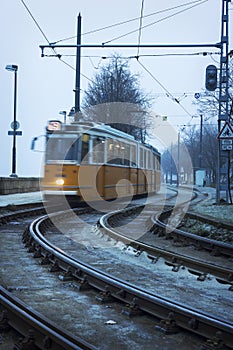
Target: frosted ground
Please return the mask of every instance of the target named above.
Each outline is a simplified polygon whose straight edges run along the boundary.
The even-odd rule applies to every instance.
[[[201,213],[201,214],[210,216],[227,222],[233,224],[233,204],[228,204],[224,202],[226,201],[221,200],[219,205],[216,204],[215,195],[215,189],[211,188],[200,188],[200,192],[207,193],[208,195],[207,199],[194,207],[194,211]]]

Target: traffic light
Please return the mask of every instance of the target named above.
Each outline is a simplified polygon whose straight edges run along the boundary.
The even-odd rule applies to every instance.
[[[208,65],[206,69],[206,78],[205,85],[207,90],[210,91],[215,91],[215,90],[217,87],[217,70],[216,66],[212,65]]]

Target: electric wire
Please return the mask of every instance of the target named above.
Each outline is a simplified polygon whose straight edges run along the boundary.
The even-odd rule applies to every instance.
[[[142,27],[141,29],[144,29],[161,22],[173,17],[179,14],[189,10],[197,6],[199,6],[208,1],[209,0],[204,0],[200,3],[196,4],[185,9],[179,11],[175,13],[162,18],[156,21],[143,26]],[[138,29],[136,29],[121,35],[113,38],[109,40],[102,43],[102,45],[104,45],[117,40],[121,38],[125,37],[138,31]]]
[[[139,55],[139,51],[136,57],[138,61],[138,62],[142,67],[162,88],[162,89],[166,91],[166,95],[171,98],[174,102],[178,103],[183,110],[189,115],[192,117],[192,115],[181,105],[179,100],[173,96],[163,84],[157,79],[155,77],[138,59]],[[47,37],[37,21],[28,7],[25,3],[24,0],[20,0],[23,5],[26,9],[30,16],[33,20],[39,30],[49,45],[50,43]],[[149,25],[142,27],[143,10],[144,0],[142,0],[141,13],[140,19],[139,36],[138,41],[140,44],[141,34],[141,29],[146,27]],[[54,56],[58,57],[60,61],[67,65],[67,66],[73,70],[75,70],[75,68],[61,58],[63,56],[61,55],[56,53],[55,49],[52,46],[51,48],[55,54]],[[203,0],[205,1],[197,0],[199,1],[194,1],[194,3],[198,2],[198,4],[196,4],[189,8],[178,12],[177,14],[181,12],[183,12],[193,7],[201,4],[209,0]],[[81,72],[81,75],[91,82],[93,83],[93,81],[83,74]],[[179,6],[183,6],[185,5],[181,5]],[[175,14],[171,15],[174,16]],[[168,18],[167,16],[165,19]]]
[[[25,3],[24,0],[20,0],[21,2],[24,6],[31,17],[39,30],[45,39],[48,43],[49,45],[50,43],[48,39],[40,26],[31,12],[28,7]]]
[[[20,0],[22,4],[23,4],[33,21],[36,25],[39,30],[45,39],[48,43],[49,45],[51,44],[41,27],[26,4],[25,4],[24,0]],[[54,55],[49,55],[52,57],[56,57],[64,64],[70,68],[75,71],[76,69],[71,65],[67,62],[62,59],[62,55],[57,53],[55,49],[52,46],[51,49],[54,53]],[[93,83],[93,81],[88,77],[82,73],[80,73],[83,77]]]
[[[83,33],[82,32],[82,36],[92,34],[108,29],[126,24],[130,23],[131,22],[137,21],[141,18],[140,17],[136,17],[128,20],[119,22],[103,27],[96,29]],[[183,4],[172,7],[151,13],[152,14],[143,15],[143,19],[166,12],[182,7],[187,6],[194,3],[202,2],[204,0],[194,0],[196,1],[191,1]],[[72,36],[61,39],[54,42],[53,44],[56,44],[60,42],[70,40],[76,38],[77,38],[77,34],[76,36]],[[209,0],[205,0],[207,1]]]
[[[201,52],[185,53],[173,53],[155,54],[140,54],[138,57],[161,57],[176,56],[200,56],[200,55],[204,56],[211,55],[209,56],[215,55],[219,55],[222,53],[218,52],[209,52],[203,51],[205,52]],[[138,58],[136,57],[138,56],[128,56],[128,58]]]
[[[137,57],[139,57],[139,56],[140,46],[139,48],[141,41],[142,26],[143,12],[144,4],[144,0],[142,0],[141,7],[141,12],[139,25],[138,36],[138,46]]]
[[[160,87],[162,87],[163,90],[166,91],[167,95],[167,97],[171,98],[171,99],[179,105],[188,115],[192,117],[192,114],[187,111],[185,107],[181,104],[179,100],[175,97],[173,95],[157,78],[140,62],[142,61],[137,60],[138,62],[147,73],[155,80]]]
[[[210,55],[213,60],[217,63],[218,63],[218,61],[213,59],[212,55],[219,55],[222,53],[218,52],[208,52],[204,51],[204,52],[183,53],[173,53],[153,54],[141,54],[134,56],[121,56],[121,58],[126,60],[135,59],[135,58],[138,59],[142,57],[160,57],[179,56],[201,56],[199,55],[205,56]],[[83,55],[80,57],[85,58],[97,58],[105,60],[107,59],[111,59],[112,57],[113,56],[87,55]],[[60,57],[74,57],[77,55],[73,54],[61,54]],[[59,55],[54,55],[44,54],[44,57],[56,57]]]
[[[38,22],[35,18],[30,10],[24,1],[25,0],[20,0],[23,5],[26,9],[28,13],[39,30],[45,39],[48,43],[50,46],[50,43],[48,39]],[[61,56],[58,54],[57,53],[55,49],[51,47],[52,50],[59,59],[63,62],[66,63],[62,60],[61,60]],[[68,65],[67,62],[66,64]]]

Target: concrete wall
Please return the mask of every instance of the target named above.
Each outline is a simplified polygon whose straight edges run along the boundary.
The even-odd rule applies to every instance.
[[[40,190],[39,186],[40,182],[39,178],[32,177],[28,177],[22,178],[23,177],[16,178],[4,177],[0,177],[0,195],[9,194],[19,193],[30,192],[38,191]]]

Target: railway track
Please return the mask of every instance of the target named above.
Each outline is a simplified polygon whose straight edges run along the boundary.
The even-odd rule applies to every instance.
[[[73,214],[68,212],[61,217],[60,213],[55,213],[53,218],[45,216],[35,220],[25,232],[23,240],[28,250],[44,264],[51,264],[51,270],[59,275],[60,280],[67,281],[75,281],[75,289],[80,291],[87,290],[91,287],[100,291],[100,293],[97,298],[102,303],[108,303],[117,300],[123,303],[123,309],[126,314],[130,316],[146,313],[156,318],[156,327],[166,333],[176,333],[181,329],[191,331],[207,340],[208,342],[202,341],[201,349],[210,349],[217,344],[223,348],[227,346],[232,349],[232,324],[202,312],[202,313],[194,309],[168,299],[127,282],[123,279],[114,277],[90,264],[84,262],[73,256],[62,249],[60,245],[57,247],[51,243],[50,239],[56,229],[52,225],[56,216],[55,222],[64,222],[64,215],[66,219],[64,226],[74,219]],[[114,223],[114,230],[111,226],[111,231],[116,233],[116,221],[118,228],[122,219],[122,213],[118,216],[114,212],[114,217],[108,216],[108,219],[104,218],[103,222],[107,223],[105,229],[110,230],[110,226]],[[141,255],[142,249],[136,246],[136,241],[131,237],[126,237],[133,243],[135,255]],[[140,218],[140,224],[142,224],[142,216],[146,225],[148,225],[148,213],[144,212]],[[129,215],[138,216],[134,213],[135,208],[130,208],[131,214],[125,212],[124,215],[125,220],[129,220]],[[53,236],[57,243],[59,234]],[[95,235],[102,235],[97,229]],[[121,238],[115,236],[113,240],[118,240]],[[139,205],[135,211],[140,211]],[[153,254],[153,259],[159,256]],[[71,220],[67,217],[71,214]],[[148,212],[152,209],[152,205],[149,209]],[[155,235],[151,231],[150,235]]]
[[[80,337],[74,335],[53,322],[48,318],[31,307],[14,295],[13,291],[27,288],[26,286],[18,285],[14,287],[5,282],[4,271],[11,261],[6,262],[1,259],[1,274],[0,278],[1,282],[0,289],[0,332],[4,334],[12,329],[15,331],[11,335],[12,340],[4,336],[0,336],[0,348],[19,350],[28,349],[32,350],[41,349],[71,350],[72,349],[96,349],[93,345],[87,342]],[[18,236],[21,232],[22,227],[27,225],[28,220],[45,212],[44,207],[38,205],[37,207],[31,209],[31,205],[24,205],[12,208],[12,207],[6,209],[4,215],[0,215],[0,225],[4,227],[1,233],[6,229],[8,234],[10,229],[5,226],[14,226],[10,228]],[[4,245],[2,240],[1,245],[2,250],[1,255],[4,259]],[[17,252],[15,252],[15,258],[17,258]],[[20,225],[20,229],[16,228]],[[13,243],[13,239],[10,241]],[[18,244],[18,250],[20,249]]]
[[[0,287],[1,295],[0,297],[2,312],[1,322],[0,323],[1,331],[7,331],[11,327],[16,330],[20,334],[24,336],[24,339],[20,339],[19,342],[14,345],[14,349],[29,349],[31,350],[38,349],[71,350],[75,349],[79,350],[84,349],[88,350],[90,349],[94,350],[96,348],[82,339],[70,334],[59,327],[44,316],[33,310],[27,305],[14,296],[1,286]]]
[[[125,209],[124,212],[120,211],[101,217],[99,226],[111,237],[122,241],[136,250],[139,255],[142,251],[146,252],[151,260],[155,262],[161,257],[164,258],[166,264],[172,266],[173,270],[177,271],[184,266],[188,268],[191,273],[198,275],[198,279],[205,279],[208,275],[212,275],[216,277],[217,281],[229,285],[229,290],[233,290],[233,268],[232,264],[233,252],[233,245],[199,236],[167,225],[172,208],[164,210],[161,215],[159,208],[154,207],[150,208],[151,214],[148,221],[145,222],[148,231],[141,235],[138,229],[135,235],[135,227],[138,223],[137,218],[131,226],[128,218],[131,211],[134,215],[142,209],[140,207],[132,209]],[[208,251],[212,254],[207,258],[205,253],[203,257],[195,258],[193,248],[200,253]],[[197,214],[189,213],[185,216],[194,218],[206,222],[207,218]],[[213,226],[219,226],[219,221],[208,219]],[[172,241],[169,248],[166,241]],[[152,214],[157,211],[160,212],[156,215]],[[224,228],[228,226],[223,224]],[[232,228],[228,224],[229,229]],[[220,255],[221,259],[217,259]]]
[[[168,226],[169,216],[173,210],[173,208],[166,209],[161,213],[158,207],[158,214],[150,217],[152,223],[145,222],[149,232],[143,235],[138,239],[140,233],[137,229],[135,235],[135,227],[139,226],[139,221],[136,219],[134,223],[130,225],[128,216],[133,215],[137,217],[136,213],[142,209],[139,207],[135,209],[127,209],[103,216],[100,221],[100,227],[111,237],[122,241],[129,246],[134,248],[135,254],[139,255],[143,252],[146,252],[148,256],[153,262],[157,262],[159,258],[163,258],[166,265],[172,266],[172,270],[176,272],[187,267],[189,272],[198,276],[198,280],[203,281],[210,275],[214,275],[217,281],[221,283],[230,285],[229,291],[233,291],[233,276],[232,261],[233,245],[227,244],[179,230],[176,227]],[[174,245],[180,247],[182,252],[186,246],[193,246],[197,249],[211,252],[213,256],[217,256],[221,255],[228,258],[221,261],[222,266],[219,266],[220,261],[211,262],[206,260],[206,255],[204,260],[197,259],[193,257],[193,252],[188,256],[174,250]],[[212,220],[197,214],[188,213],[187,216],[206,222],[207,221],[214,226],[227,228],[231,231],[233,226],[222,223],[216,220]],[[169,249],[167,244],[165,249],[159,245],[155,246],[157,240],[153,239],[156,235],[166,240],[173,240],[173,249]],[[229,325],[230,334],[233,329],[232,321]],[[216,321],[208,316],[208,322]],[[232,340],[225,341],[229,347]],[[208,341],[214,343],[216,338]],[[180,216],[180,207],[177,212]],[[205,328],[204,323],[201,327]],[[174,217],[171,221],[170,222],[174,221]],[[154,210],[156,213],[156,206]]]

